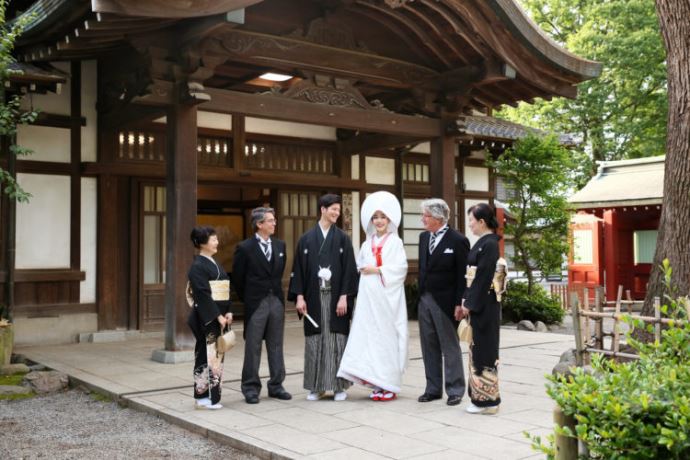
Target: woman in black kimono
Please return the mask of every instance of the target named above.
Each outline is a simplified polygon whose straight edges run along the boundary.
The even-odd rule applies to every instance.
[[[213,410],[223,408],[220,404],[224,354],[216,351],[216,340],[224,327],[232,322],[232,315],[229,311],[230,301],[214,301],[212,297],[211,280],[229,280],[228,276],[224,269],[216,263],[212,256],[217,252],[218,240],[215,230],[211,227],[195,227],[191,233],[191,239],[194,245],[199,251],[188,273],[188,277],[194,302],[192,310],[188,318],[188,323],[196,339],[194,373],[194,396],[197,409],[209,409]]]
[[[499,255],[498,241],[501,237],[495,234],[498,224],[493,210],[488,204],[480,203],[470,208],[468,212],[468,222],[470,230],[479,238],[469,252],[467,260],[467,287],[463,296],[463,304],[456,320],[468,315],[472,333],[472,338],[469,355],[469,371],[468,392],[472,402],[465,411],[475,414],[495,414],[501,401],[498,385],[499,331],[500,331],[501,307],[492,284]]]

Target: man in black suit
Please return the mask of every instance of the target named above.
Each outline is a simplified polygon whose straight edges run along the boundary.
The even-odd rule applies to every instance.
[[[262,340],[266,341],[270,378],[268,382],[268,396],[288,401],[292,397],[284,388],[285,369],[283,351],[284,323],[284,295],[282,289],[282,278],[286,261],[285,242],[272,237],[275,231],[276,223],[275,212],[272,208],[260,207],[252,210],[252,226],[256,234],[238,244],[234,256],[232,275],[233,285],[239,297],[245,304],[245,325],[244,330],[245,352],[242,376],[241,389],[247,403],[258,404],[261,384],[258,372],[261,358],[261,350]]]
[[[453,406],[459,404],[466,389],[460,346],[456,331],[458,323],[455,318],[460,310],[466,282],[465,278],[467,255],[469,251],[469,241],[465,236],[448,226],[450,211],[446,202],[441,199],[429,199],[422,202],[422,221],[426,231],[420,234],[419,247],[419,292],[418,319],[422,352],[426,378],[426,387],[424,393],[418,398],[418,402],[427,402],[441,398],[443,393],[443,378],[445,373],[445,389],[448,396],[447,404]]]

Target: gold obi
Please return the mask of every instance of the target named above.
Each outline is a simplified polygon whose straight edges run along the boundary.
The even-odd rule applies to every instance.
[[[230,300],[230,280],[212,280],[209,281],[211,289],[212,299],[215,301],[226,301]]]
[[[471,287],[472,283],[476,276],[477,266],[472,266],[468,265],[466,268],[466,276],[465,274],[466,282],[466,287],[469,288]]]
[[[490,289],[493,289],[496,294],[497,301],[501,302],[502,294],[506,293],[507,281],[507,263],[504,258],[498,258],[494,275]],[[477,266],[472,266],[468,265],[466,268],[466,276],[465,274],[467,288],[470,288],[476,276]]]
[[[230,300],[230,280],[210,280],[209,282],[211,290],[211,296],[214,301],[226,301]],[[193,292],[190,283],[187,282],[185,290],[185,294],[186,300],[190,308],[193,308],[195,304],[193,296]]]

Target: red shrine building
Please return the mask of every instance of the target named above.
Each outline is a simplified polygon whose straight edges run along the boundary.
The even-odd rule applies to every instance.
[[[416,270],[421,200],[432,196],[445,198],[454,213],[450,223],[466,233],[466,210],[474,204],[495,201],[497,184],[485,159],[499,155],[526,132],[519,126],[491,117],[493,109],[539,98],[576,97],[578,84],[601,74],[601,64],[571,54],[546,36],[512,0],[16,0],[9,7],[8,20],[23,14],[30,19],[15,48],[22,75],[14,75],[6,90],[26,94],[23,107],[41,109],[37,123],[19,128],[16,141],[35,153],[16,160],[17,182],[33,195],[29,203],[15,204],[3,197],[0,204],[0,303],[12,303],[17,344],[70,342],[85,334],[107,331],[165,331],[166,350],[186,349],[194,342],[187,325],[184,286],[194,252],[188,235],[198,223],[217,227],[221,243],[218,259],[229,271],[236,243],[252,235],[250,212],[256,206],[269,205],[277,209],[277,237],[286,241],[288,266],[298,237],[318,220],[317,198],[329,191],[344,196],[340,226],[349,234],[357,251],[362,240],[359,220],[360,206],[368,193],[384,189],[396,195],[404,207],[401,232],[413,277]],[[0,156],[0,165],[8,165],[7,154]],[[234,302],[235,313],[242,313],[242,304]]]
[[[664,156],[617,161],[601,162],[597,175],[590,180],[587,185],[568,200],[578,210],[571,223],[572,239],[568,273],[568,286],[570,292],[582,292],[582,288],[592,288],[605,285],[606,299],[615,300],[619,286],[630,291],[633,299],[644,299],[655,250],[663,196]]]

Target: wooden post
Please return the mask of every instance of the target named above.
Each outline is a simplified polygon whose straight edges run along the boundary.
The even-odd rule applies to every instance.
[[[661,318],[660,301],[660,297],[654,297],[654,303],[655,323],[654,327],[655,333],[655,339],[657,342],[661,340]]]
[[[579,311],[579,299],[577,293],[573,292],[570,300],[572,319],[574,332],[576,347],[576,365],[580,368],[583,364],[583,359],[584,347],[582,338],[581,321]]]
[[[446,201],[450,209],[450,214],[449,225],[454,228],[456,227],[455,220],[456,213],[455,198],[455,154],[457,149],[454,137],[442,135],[431,142],[430,168],[430,173],[431,193],[433,197],[440,198]],[[462,213],[465,210],[457,210]]]
[[[622,295],[623,287],[621,284],[619,287],[615,308],[613,335],[612,350],[614,353],[618,353],[620,348],[620,335],[619,316],[621,311]]]
[[[594,325],[595,331],[595,338],[594,347],[598,349],[603,349],[604,340],[603,327],[603,318],[597,318]],[[603,307],[605,303],[605,297],[604,288],[599,286],[595,290],[595,308],[597,312],[603,313]]]
[[[578,440],[579,439],[563,435],[555,434],[554,444],[556,449],[555,456],[555,460],[577,460],[578,456]],[[574,417],[565,415],[560,407],[556,406],[553,412],[553,417],[554,423],[563,428],[568,427],[570,428],[571,432],[575,433],[575,421]]]
[[[628,313],[631,314],[632,314],[633,308],[633,301],[630,290],[626,290],[626,297],[629,302],[630,302],[627,306]]]
[[[166,272],[165,307],[165,351],[175,351],[193,348],[194,340],[186,322],[190,310],[185,299],[185,289],[188,269],[193,259],[193,247],[189,238],[190,232],[196,223],[197,203],[197,109],[195,105],[176,105],[169,110],[167,120],[168,157],[166,165]]]

